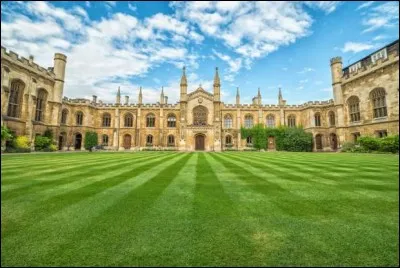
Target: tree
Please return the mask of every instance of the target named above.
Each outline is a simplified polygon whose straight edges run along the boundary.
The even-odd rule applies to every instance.
[[[86,150],[92,151],[92,148],[98,145],[98,136],[96,132],[87,131],[85,135],[84,146]]]
[[[255,148],[259,150],[264,149],[266,149],[267,141],[266,132],[263,124],[258,124],[253,127],[252,132],[253,144],[253,148]]]

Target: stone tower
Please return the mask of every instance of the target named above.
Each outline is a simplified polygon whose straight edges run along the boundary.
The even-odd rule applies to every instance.
[[[53,101],[61,103],[63,94],[65,75],[66,61],[67,57],[63,54],[59,53],[55,53],[54,58],[54,66],[53,71],[55,75],[55,80],[53,96]]]
[[[331,66],[332,81],[333,93],[335,105],[342,104],[343,104],[342,91],[341,93],[342,75],[342,61],[341,57],[334,57],[336,58],[332,58],[330,62]]]

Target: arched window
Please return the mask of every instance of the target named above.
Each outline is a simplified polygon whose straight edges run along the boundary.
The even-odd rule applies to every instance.
[[[167,145],[170,146],[175,146],[175,139],[173,135],[169,135],[168,138]]]
[[[176,118],[174,114],[169,114],[167,118],[167,127],[176,127]]]
[[[352,96],[347,100],[349,110],[350,122],[359,122],[360,120],[359,98],[356,96]]]
[[[152,135],[148,135],[146,139],[146,145],[148,146],[152,146],[153,144],[153,136]]]
[[[199,126],[203,126],[207,125],[207,116],[208,112],[206,107],[202,106],[198,106],[193,109],[193,125]]]
[[[124,118],[124,126],[127,127],[132,127],[133,125],[133,115],[131,113],[127,113]]]
[[[275,127],[275,120],[274,115],[271,114],[267,116],[266,121],[266,126],[269,127]]]
[[[382,88],[377,88],[373,90],[372,90],[370,94],[370,98],[372,102],[373,108],[373,114],[374,118],[378,118],[387,116],[386,97],[386,93],[384,89]]]
[[[231,128],[233,127],[233,123],[232,116],[229,114],[227,114],[224,119],[224,127],[227,128]]]
[[[83,123],[83,113],[80,111],[79,110],[76,114],[76,125],[80,125],[80,127]]]
[[[37,95],[36,102],[36,106],[35,121],[43,121],[43,117],[45,109],[45,103],[47,95],[47,92],[43,89],[39,89]]]
[[[332,111],[330,111],[328,115],[329,115],[329,122],[330,126],[335,126],[335,113]]]
[[[293,115],[289,115],[287,121],[288,119],[288,126],[291,127],[295,127],[296,125],[296,117]]]
[[[108,113],[104,113],[103,115],[102,126],[105,127],[110,127],[111,123],[111,115]]]
[[[67,109],[63,109],[62,111],[61,120],[61,124],[66,124],[68,115],[68,111]]]
[[[22,105],[22,100],[23,92],[25,85],[21,82],[22,81],[16,80],[11,83],[11,88],[10,92],[8,108],[7,115],[11,117],[19,118]]]
[[[155,127],[155,115],[151,113],[147,115],[146,118],[146,127]]]
[[[232,144],[232,136],[231,135],[227,135],[225,138],[225,144],[228,145]]]
[[[315,125],[316,127],[320,127],[321,125],[321,116],[319,112],[317,114],[316,112],[314,116],[315,120]]]
[[[245,128],[252,128],[253,126],[253,116],[251,115],[246,115],[245,118]]]
[[[321,149],[323,148],[322,141],[322,136],[321,134],[317,134],[315,137],[316,145],[316,149]]]
[[[246,139],[247,146],[248,145],[252,145],[252,137],[250,136],[249,135]]]
[[[102,138],[102,145],[104,146],[108,146],[109,139],[108,135],[103,135]]]

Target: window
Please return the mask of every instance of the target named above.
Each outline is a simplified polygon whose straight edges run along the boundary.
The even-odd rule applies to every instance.
[[[335,126],[335,113],[332,111],[330,111],[328,115],[329,117],[329,122],[330,126]]]
[[[248,145],[252,145],[252,137],[250,136],[249,135],[246,139],[247,146]]]
[[[354,132],[356,133],[352,133],[353,139],[353,141],[355,144],[360,136],[360,132]]]
[[[103,115],[102,126],[105,127],[110,127],[111,123],[111,115],[108,113],[104,113]]]
[[[63,109],[62,111],[61,120],[61,124],[66,124],[67,121],[68,111],[67,109]]]
[[[44,89],[39,89],[37,95],[36,102],[36,106],[35,121],[43,121],[43,116],[45,108],[45,101],[47,93]]]
[[[129,113],[127,113],[124,118],[124,126],[127,127],[132,127],[133,125],[133,115]]]
[[[350,118],[350,122],[359,122],[360,120],[359,100],[357,96],[351,96],[348,100],[349,114]]]
[[[296,125],[296,119],[294,115],[289,115],[288,118],[288,126],[291,127],[295,127]]]
[[[152,135],[148,135],[146,139],[146,145],[148,146],[152,146],[153,144],[153,136]]]
[[[13,81],[11,84],[11,88],[10,92],[8,108],[7,115],[11,117],[19,118],[20,116],[20,112],[22,104],[22,97],[24,88],[24,84],[20,81]]]
[[[233,127],[233,123],[232,116],[229,114],[225,116],[224,121],[224,127],[227,128],[231,128]]]
[[[148,114],[146,118],[146,127],[155,127],[155,115],[153,114]]]
[[[232,136],[231,135],[227,135],[225,138],[225,144],[228,145],[232,144]]]
[[[373,114],[374,118],[386,117],[387,115],[386,99],[385,98],[386,93],[384,89],[382,88],[377,88],[373,90],[372,90],[370,94],[370,98],[372,102],[373,110]]]
[[[246,115],[245,118],[245,123],[244,121],[245,125],[245,128],[252,128],[253,126],[253,119],[252,115]]]
[[[320,127],[321,125],[321,117],[320,113],[316,113],[314,116],[315,120],[315,125],[316,127]]]
[[[266,126],[269,127],[275,127],[275,120],[274,115],[271,114],[267,116],[266,121]]]
[[[167,127],[176,127],[176,119],[175,115],[171,114],[169,116],[168,114],[167,123]]]
[[[208,112],[205,106],[198,106],[193,109],[193,125],[199,126],[203,126],[207,125],[207,116]]]
[[[371,56],[371,60],[374,64],[378,59],[386,59],[387,57],[387,52],[386,48],[383,49],[377,52],[372,55]]]
[[[387,137],[387,131],[385,130],[379,130],[377,131],[376,132],[376,136],[379,138]]]
[[[82,125],[83,123],[83,114],[80,110],[78,113],[77,111],[76,118],[76,124],[78,125]]]
[[[170,146],[175,146],[175,140],[173,135],[169,135],[168,137],[168,141],[167,145]]]
[[[108,135],[103,135],[102,138],[102,145],[104,146],[108,146],[109,139]]]

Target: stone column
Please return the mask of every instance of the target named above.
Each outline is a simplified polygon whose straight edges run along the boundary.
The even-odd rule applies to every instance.
[[[114,127],[116,130],[114,136],[114,138],[116,134],[116,141],[115,139],[116,145],[113,146],[115,146],[116,150],[119,150],[120,144],[119,140],[120,124],[120,112],[118,106],[115,110],[115,114]]]

